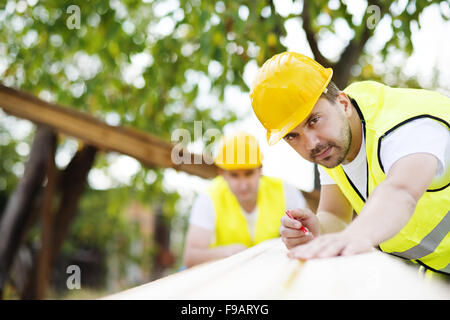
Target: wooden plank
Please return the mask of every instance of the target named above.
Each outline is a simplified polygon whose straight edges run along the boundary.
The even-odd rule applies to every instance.
[[[47,125],[62,133],[79,139],[90,145],[106,151],[114,151],[131,156],[147,166],[157,166],[167,168],[172,168],[205,178],[211,178],[217,175],[217,169],[215,165],[208,165],[203,160],[201,164],[185,164],[175,165],[171,159],[173,145],[153,135],[124,126],[112,126],[90,115],[71,109],[62,107],[56,104],[44,101],[30,94],[0,84],[0,107],[9,114],[38,123]],[[189,158],[194,159],[191,153]]]
[[[436,280],[426,280],[418,272],[416,268],[386,254],[377,251],[353,256],[311,260],[304,262],[287,258],[287,250],[279,238],[266,241],[228,258],[204,264],[134,288],[102,298],[108,300],[135,299],[139,300],[156,299],[202,299],[206,300],[217,299],[223,300],[232,299],[244,300],[263,299],[450,299],[450,287],[447,283]]]

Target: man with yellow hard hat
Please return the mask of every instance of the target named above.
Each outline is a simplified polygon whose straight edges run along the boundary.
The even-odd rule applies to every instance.
[[[280,219],[287,209],[305,208],[306,203],[301,193],[295,188],[279,179],[261,175],[262,165],[262,156],[259,146],[255,137],[244,132],[224,137],[214,162],[219,168],[219,176],[213,179],[206,193],[198,196],[193,206],[189,221],[189,226],[186,239],[184,257],[184,264],[188,267],[208,261],[227,257],[265,240],[279,237]]]
[[[319,165],[321,184],[320,202],[316,214],[308,210],[296,210],[291,213],[294,219],[282,217],[280,233],[291,257],[305,259],[357,254],[369,251],[376,247],[383,251],[418,263],[428,270],[450,275],[450,187],[450,135],[449,131],[450,109],[450,99],[436,92],[426,90],[393,88],[374,81],[355,82],[341,92],[332,81],[332,70],[301,54],[290,52],[285,52],[268,59],[258,72],[251,93],[252,106],[257,117],[266,129],[269,145],[283,139],[304,158]],[[303,224],[312,232],[312,236],[306,236],[299,229]],[[353,209],[359,215],[352,221]]]

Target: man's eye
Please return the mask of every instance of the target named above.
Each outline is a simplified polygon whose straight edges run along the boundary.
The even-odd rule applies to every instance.
[[[317,123],[319,119],[319,117],[315,117],[313,118],[309,121],[309,125],[313,125]]]
[[[290,141],[294,139],[295,137],[295,135],[294,134],[290,134],[288,135],[287,135],[283,138],[287,141]]]

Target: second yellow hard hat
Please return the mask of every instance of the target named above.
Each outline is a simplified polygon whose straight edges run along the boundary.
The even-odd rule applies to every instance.
[[[273,145],[281,139],[306,118],[313,108],[322,93],[326,88],[332,77],[333,72],[331,68],[325,68],[314,60],[304,55],[293,52],[285,52],[276,55],[265,62],[258,72],[251,91],[250,96],[253,109],[257,117],[267,131],[267,140],[269,145]]]
[[[215,164],[219,167],[226,170],[251,169],[256,168],[261,166],[263,157],[258,144],[257,140],[254,136],[244,132],[239,132],[234,134],[225,136],[222,140],[219,146],[217,155],[215,159]]]

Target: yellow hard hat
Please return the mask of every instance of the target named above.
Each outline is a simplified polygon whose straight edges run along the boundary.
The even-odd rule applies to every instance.
[[[302,54],[291,52],[285,52],[276,55],[265,62],[258,72],[251,91],[250,96],[253,109],[257,117],[267,131],[267,140],[269,145],[273,145],[281,139],[306,118],[325,89],[332,77],[333,72],[331,68],[325,68],[312,59]]]
[[[261,166],[263,157],[258,144],[257,140],[254,136],[244,132],[239,132],[232,135],[226,136],[223,138],[219,146],[218,153],[215,159],[215,164],[219,167],[226,170],[251,169],[256,168]]]

